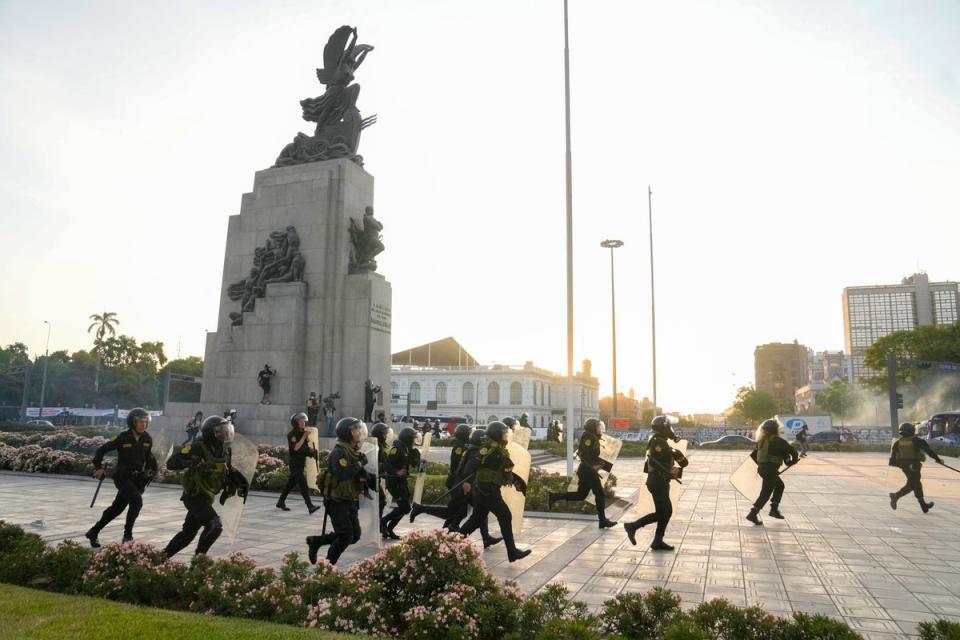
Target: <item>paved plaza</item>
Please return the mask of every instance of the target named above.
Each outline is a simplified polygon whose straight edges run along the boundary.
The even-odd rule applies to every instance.
[[[665,539],[676,546],[675,553],[651,553],[652,526],[637,532],[638,546],[630,545],[621,526],[600,532],[594,516],[559,514],[529,514],[518,546],[533,548],[531,556],[510,565],[502,543],[484,552],[484,558],[493,575],[514,579],[529,594],[552,581],[563,581],[578,599],[595,606],[619,593],[665,586],[679,593],[687,605],[722,596],[739,605],[758,604],[780,616],[795,611],[818,612],[841,618],[869,638],[903,638],[915,633],[917,622],[938,617],[960,620],[960,551],[952,537],[960,528],[960,475],[934,464],[925,465],[925,489],[936,508],[924,516],[912,496],[901,499],[899,511],[890,510],[887,483],[902,484],[902,473],[887,466],[885,453],[814,453],[783,475],[787,488],[781,508],[787,520],[765,519],[766,527],[755,527],[743,519],[751,505],[729,485],[728,478],[748,452],[692,451],[684,477],[684,488]],[[87,508],[96,482],[85,478],[0,472],[0,519],[19,524],[53,542],[69,538],[79,539],[113,497],[115,489],[106,482],[95,509]],[[308,517],[304,505],[291,495],[289,513],[275,509],[276,494],[250,494],[239,535],[233,547],[222,540],[212,549],[219,556],[238,550],[262,563],[276,565],[289,550],[305,554],[304,537],[320,530],[322,511]],[[135,532],[137,539],[162,546],[178,531],[184,515],[177,486],[150,486]],[[618,495],[632,500],[643,488],[642,459],[625,459],[617,462]],[[397,528],[399,534],[440,524],[425,514],[413,525],[405,519]],[[354,546],[340,559],[343,567],[374,551],[372,546]],[[121,538],[122,516],[103,531],[101,541]],[[622,522],[638,517],[621,506],[607,512]],[[549,471],[564,472],[566,463],[558,460],[543,466]],[[177,557],[188,561],[187,550]]]

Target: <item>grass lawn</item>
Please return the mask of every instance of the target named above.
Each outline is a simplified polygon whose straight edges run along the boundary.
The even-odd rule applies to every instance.
[[[11,640],[84,639],[190,640],[195,638],[206,640],[257,640],[310,638],[316,640],[360,638],[355,636],[242,619],[228,618],[134,606],[91,597],[62,595],[43,591],[0,584],[0,637]]]

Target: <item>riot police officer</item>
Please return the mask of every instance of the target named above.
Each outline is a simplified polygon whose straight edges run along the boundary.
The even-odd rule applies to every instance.
[[[588,492],[592,492],[594,496],[600,529],[612,527],[618,522],[607,519],[605,515],[605,497],[599,471],[602,467],[602,462],[600,458],[600,441],[603,436],[605,426],[603,422],[596,418],[589,418],[584,424],[584,431],[580,439],[577,450],[577,454],[580,460],[576,473],[578,478],[578,488],[577,492],[556,493],[548,492],[548,510],[552,510],[554,502],[561,500],[584,500]]]
[[[779,423],[774,419],[767,419],[761,425],[757,435],[757,446],[750,456],[757,462],[757,473],[762,477],[762,487],[758,497],[745,519],[757,525],[763,524],[757,515],[769,499],[771,504],[769,514],[773,518],[784,519],[779,507],[785,486],[778,473],[781,463],[791,466],[799,461],[798,452],[779,435]]]
[[[399,523],[401,519],[411,511],[410,493],[407,481],[411,469],[417,469],[420,461],[420,453],[414,446],[416,431],[411,427],[404,427],[388,452],[385,460],[387,489],[393,497],[397,507],[381,519],[381,528],[385,539],[392,540],[401,539],[394,531],[394,527]]]
[[[305,466],[309,458],[311,464],[315,464],[314,460],[318,458],[318,453],[309,441],[306,429],[307,415],[301,412],[291,416],[290,420],[291,428],[287,435],[290,465],[289,479],[281,493],[276,507],[285,511],[291,510],[285,504],[286,498],[295,485],[299,486],[300,492],[310,514],[321,508],[312,503],[305,475]]]
[[[491,512],[496,516],[501,530],[501,535],[508,552],[508,561],[513,562],[523,558],[532,553],[530,549],[520,550],[516,547],[512,529],[512,513],[501,495],[501,486],[514,485],[518,491],[525,492],[526,488],[522,480],[513,473],[513,465],[506,447],[509,429],[503,422],[493,421],[486,428],[486,440],[479,450],[476,464],[476,484],[470,488],[476,493],[473,513],[460,529],[460,533],[468,537],[486,520]]]
[[[416,517],[422,513],[432,515],[445,521],[444,528],[447,528],[446,521],[450,513],[450,508],[457,499],[465,505],[466,500],[462,490],[453,490],[454,486],[461,483],[457,473],[466,450],[471,432],[470,426],[466,424],[459,424],[455,430],[451,451],[446,486],[451,495],[451,502],[449,506],[431,505],[422,505],[415,502],[411,503],[410,522],[414,522]]]
[[[236,469],[232,467],[230,445],[234,438],[234,426],[228,419],[217,415],[206,418],[201,428],[200,438],[176,451],[166,463],[169,470],[184,470],[182,481],[183,490],[181,500],[188,511],[182,529],[170,541],[164,549],[167,556],[171,557],[189,545],[202,527],[195,554],[205,554],[220,535],[223,529],[220,518],[213,507],[213,501],[219,493],[221,505],[232,495],[245,496],[248,489],[246,478]]]
[[[476,471],[479,464],[479,455],[486,439],[486,427],[477,427],[471,432],[466,450],[460,460],[456,474],[457,481],[461,483],[459,488],[451,493],[451,501],[447,508],[447,517],[444,523],[443,527],[452,532],[458,532],[471,505],[475,512],[477,508],[476,499],[480,492],[472,490],[476,483]],[[492,536],[489,531],[488,518],[484,518],[480,521],[479,528],[485,549],[502,541],[502,537]]]
[[[309,562],[315,564],[319,547],[330,544],[326,559],[334,565],[348,545],[358,542],[362,533],[359,518],[359,495],[368,491],[368,480],[364,466],[367,460],[359,448],[365,427],[364,422],[352,417],[345,417],[338,422],[335,430],[337,441],[330,453],[327,470],[328,485],[325,490],[327,512],[334,531],[318,536],[307,536]]]
[[[655,511],[629,523],[625,523],[624,527],[631,544],[636,545],[635,533],[637,529],[656,522],[657,526],[650,549],[657,551],[671,551],[675,548],[663,541],[665,531],[673,512],[673,507],[669,493],[670,489],[669,484],[673,479],[679,479],[683,469],[689,464],[686,457],[679,451],[671,447],[668,440],[678,441],[679,439],[674,433],[666,416],[661,415],[654,418],[651,424],[653,432],[647,447],[647,459],[643,470],[647,473],[646,486],[652,495]]]
[[[906,477],[906,484],[895,493],[889,493],[890,503],[891,508],[896,510],[898,500],[912,491],[917,499],[923,512],[927,513],[935,504],[925,501],[921,479],[922,464],[926,454],[940,464],[945,463],[930,447],[926,441],[915,436],[916,428],[912,423],[906,422],[899,426],[900,438],[892,444],[889,466],[899,467]]]
[[[104,455],[111,451],[117,451],[118,461],[113,477],[113,481],[118,490],[117,494],[112,504],[104,510],[99,521],[84,534],[93,548],[99,547],[98,535],[103,528],[127,508],[127,513],[124,527],[123,542],[133,541],[133,528],[143,504],[142,498],[146,485],[155,477],[158,466],[152,452],[153,440],[146,431],[150,424],[151,418],[148,412],[142,408],[133,408],[126,417],[127,430],[118,435],[97,449],[93,457],[94,476],[101,480],[106,476],[102,463]]]
[[[386,503],[386,495],[381,480],[385,480],[386,470],[387,440],[391,430],[387,425],[382,422],[378,422],[371,428],[371,435],[377,439],[378,447],[378,477],[374,478],[368,478],[369,483],[374,484],[378,494],[378,510],[380,521],[380,532],[382,536],[385,532],[383,522],[383,513]]]

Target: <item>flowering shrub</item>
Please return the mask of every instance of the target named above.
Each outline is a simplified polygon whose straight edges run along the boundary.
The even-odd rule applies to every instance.
[[[680,598],[668,590],[661,588],[655,588],[645,593],[622,593],[605,603],[602,616],[603,626],[608,632],[630,637],[658,637],[664,629],[681,618],[683,614],[680,604]],[[704,610],[703,619],[707,620],[708,605],[701,605],[697,610]],[[713,636],[719,639],[727,636]]]
[[[176,605],[181,598],[180,594],[185,577],[186,565],[170,561],[162,550],[148,544],[136,542],[124,544],[112,542],[103,546],[92,558],[83,575],[83,589],[85,594],[150,606],[172,606],[182,608]]]
[[[78,473],[93,472],[89,457],[75,453],[44,448],[34,444],[30,444],[16,449],[11,452],[5,445],[0,455],[4,467],[17,471],[51,473]]]

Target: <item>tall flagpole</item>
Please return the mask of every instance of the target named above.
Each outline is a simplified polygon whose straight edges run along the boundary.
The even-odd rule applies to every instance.
[[[648,184],[648,211],[649,231],[650,253],[650,275],[651,297],[651,316],[652,338],[653,408],[653,414],[657,415],[657,387],[656,346],[656,321],[655,304],[654,281],[654,263],[653,240],[652,215],[652,189]]]
[[[568,0],[564,0],[564,61],[565,105],[565,138],[566,142],[565,153],[566,179],[566,238],[567,294],[567,373],[568,377],[566,411],[567,476],[573,476],[573,438],[575,429],[574,398],[573,303],[573,253],[572,249],[573,221],[572,196],[572,162],[570,124],[570,84],[569,61],[568,4]]]

